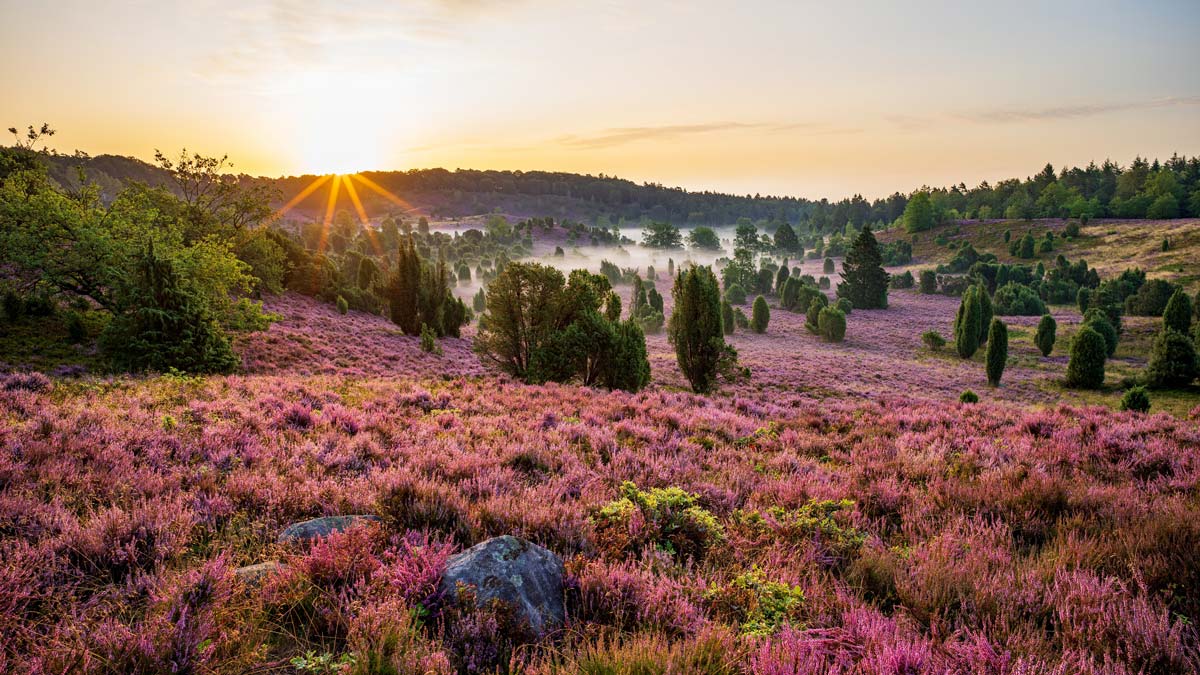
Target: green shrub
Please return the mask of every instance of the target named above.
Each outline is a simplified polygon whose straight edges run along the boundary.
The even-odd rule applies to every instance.
[[[1125,392],[1120,402],[1120,410],[1146,413],[1151,409],[1151,403],[1147,392],[1144,386],[1134,386]]]
[[[823,264],[823,274],[829,275],[834,273],[835,269],[835,264],[832,258],[826,257]]]
[[[1099,388],[1103,383],[1105,375],[1105,362],[1108,354],[1104,337],[1091,325],[1084,324],[1072,341],[1066,379],[1068,386],[1090,389]]]
[[[66,325],[69,341],[74,344],[79,344],[86,340],[88,336],[87,328],[80,313],[76,311],[71,311],[66,316]]]
[[[1111,358],[1114,354],[1119,341],[1119,336],[1116,330],[1110,322],[1107,314],[1099,308],[1090,308],[1084,315],[1084,326],[1090,327],[1102,336],[1104,341],[1106,350],[1106,357]]]
[[[751,328],[755,333],[765,333],[769,322],[769,308],[764,296],[758,295],[755,300],[752,307]]]
[[[818,317],[818,326],[821,337],[828,342],[843,342],[846,330],[846,323],[845,314],[840,310],[834,307],[825,307],[820,310]]]
[[[1064,231],[1065,237],[1074,239],[1080,235],[1080,224],[1075,221],[1068,223]]]
[[[338,312],[343,315],[347,314],[349,308],[347,300],[342,295],[338,295],[336,301],[336,307]]]
[[[1003,316],[1036,316],[1045,314],[1047,306],[1035,290],[1026,285],[1010,282],[997,289],[993,299],[996,314]]]
[[[1168,303],[1179,288],[1163,279],[1152,279],[1146,281],[1136,292],[1125,299],[1124,304],[1124,310],[1126,314],[1137,316],[1162,316]]]
[[[809,303],[808,309],[806,313],[806,328],[811,332],[816,333],[820,333],[819,322],[820,311],[829,305],[827,297],[823,294],[818,294],[813,296]]]
[[[599,508],[591,518],[596,530],[597,542],[601,550],[611,554],[639,554],[657,550],[684,560],[690,558],[701,561],[710,551],[726,542],[723,527],[712,514],[700,506],[698,497],[677,487],[655,488],[645,491],[639,490],[634,483],[626,481],[620,485],[620,498]]]
[[[1077,291],[1076,298],[1076,305],[1081,314],[1086,313],[1090,307],[1092,296],[1092,290],[1086,287],[1082,287]]]
[[[720,304],[720,295],[715,277],[710,268],[693,266],[676,275],[673,291],[673,309],[668,328],[669,341],[675,349],[678,365],[696,393],[706,393],[711,390],[722,367],[722,363],[731,360],[736,361],[736,352],[725,343]]]
[[[986,372],[988,381],[991,386],[999,386],[1002,375],[1006,365],[1008,352],[1008,335],[1007,326],[999,319],[992,319],[989,331],[989,337],[985,354]]]
[[[818,288],[822,290],[827,290],[831,287],[831,283],[829,278],[825,276],[821,276],[818,282]]]
[[[738,626],[743,635],[765,637],[773,634],[786,623],[799,621],[805,597],[801,588],[768,579],[763,571],[755,565],[751,570],[736,577],[729,582],[706,591],[704,599],[712,608],[715,614],[725,620]]]
[[[848,298],[838,298],[835,306],[847,316],[851,314],[853,307],[852,301]]]
[[[982,309],[978,296],[979,286],[970,286],[964,294],[955,318],[954,328],[956,352],[963,358],[971,358],[979,348],[979,336],[982,317]]]
[[[1034,342],[1044,356],[1048,357],[1052,350],[1056,340],[1056,322],[1050,314],[1044,314],[1039,322]]]
[[[922,270],[919,274],[919,292],[923,294],[935,294],[937,291],[937,273],[933,270]]]
[[[172,369],[196,373],[228,373],[236,369],[238,362],[228,337],[198,299],[184,287],[172,260],[157,255],[151,245],[137,261],[134,274],[123,291],[118,309],[101,337],[101,345],[119,369],[165,371]]]
[[[734,309],[734,321],[737,329],[749,329],[749,320],[742,309],[743,308],[738,307]]]
[[[484,289],[481,287],[474,296],[472,305],[473,309],[476,314],[482,314],[486,308],[486,297]]]
[[[729,301],[732,305],[744,305],[747,299],[746,292],[740,285],[734,284],[726,289],[725,294],[725,299]]]
[[[721,307],[721,312],[723,332],[726,335],[732,335],[735,331],[736,326],[733,307],[728,300],[722,300]]]
[[[1199,370],[1195,345],[1190,337],[1170,328],[1164,328],[1155,339],[1147,371],[1147,383],[1154,388],[1183,387],[1196,378]]]
[[[923,333],[921,337],[922,342],[930,349],[934,351],[939,351],[945,346],[946,340],[936,331],[931,330]]]
[[[959,399],[960,403],[969,404],[974,404],[979,402],[979,398],[977,394],[971,390],[967,389],[961,393]]]
[[[438,355],[442,355],[442,350],[438,342],[436,332],[426,324],[422,323],[420,333],[420,349],[424,352]]]
[[[1185,335],[1189,334],[1191,326],[1193,309],[1190,299],[1181,289],[1177,289],[1170,297],[1166,304],[1162,314],[1164,330],[1173,330]]]
[[[893,289],[909,289],[914,287],[915,283],[915,279],[911,271],[907,270],[904,273],[892,276],[890,280],[890,284]]]

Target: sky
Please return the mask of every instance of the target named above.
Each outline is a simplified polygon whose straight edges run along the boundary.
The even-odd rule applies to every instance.
[[[1200,155],[1200,2],[839,2],[552,0],[433,0],[305,2],[299,0],[59,1],[0,0],[0,128],[48,122],[58,131],[51,148],[152,158],[156,149],[230,155],[236,171],[267,176],[437,167],[561,171],[611,175],[697,190],[838,198],[859,193],[871,198],[921,187],[1029,176],[1051,161],[1056,167],[1110,159],[1126,165],[1134,156]]]

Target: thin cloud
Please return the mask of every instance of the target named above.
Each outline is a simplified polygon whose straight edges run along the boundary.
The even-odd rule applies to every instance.
[[[271,0],[267,2],[229,9],[226,14],[231,24],[243,27],[232,35],[227,48],[214,52],[199,69],[199,75],[208,78],[252,75],[273,68],[318,66],[332,53],[343,47],[367,44],[394,44],[445,43],[457,40],[464,22],[475,21],[495,12],[508,10],[520,3],[495,0],[431,0],[391,4],[349,2],[336,6],[326,6],[300,0]]]
[[[862,129],[834,127],[821,122],[801,122],[781,123],[720,121],[706,123],[612,128],[588,135],[565,135],[555,140],[560,144],[581,149],[604,149],[639,142],[672,140],[685,137],[705,134],[756,130],[769,133],[786,133],[805,132],[804,135],[825,135],[859,133]]]
[[[1076,119],[1096,116],[1123,111],[1157,109],[1200,105],[1200,95],[1187,97],[1171,97],[1133,102],[1085,104],[1034,109],[1000,109],[961,114],[956,116],[966,121],[988,124],[1000,124],[1039,121],[1050,121]]]

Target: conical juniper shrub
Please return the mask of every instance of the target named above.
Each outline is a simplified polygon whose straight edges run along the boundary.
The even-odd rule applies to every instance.
[[[715,383],[720,364],[727,351],[724,340],[720,307],[720,295],[717,279],[709,267],[692,266],[676,274],[673,290],[674,307],[668,325],[668,341],[674,346],[679,367],[696,393],[708,393]]]
[[[883,268],[882,257],[876,240],[869,226],[864,227],[852,244],[843,261],[841,276],[842,280],[837,289],[838,296],[850,298],[855,308],[866,309],[886,309],[888,304],[889,275]]]
[[[999,386],[1002,375],[1006,365],[1008,352],[1008,335],[1007,326],[999,319],[994,318],[991,322],[985,357],[987,378],[990,385]]]
[[[1169,388],[1186,386],[1197,377],[1198,371],[1196,348],[1189,336],[1170,328],[1164,328],[1155,339],[1147,371],[1147,381],[1150,386],[1156,388]]]
[[[1104,337],[1091,326],[1084,324],[1072,341],[1066,380],[1070,387],[1092,389],[1099,388],[1103,383],[1105,375],[1105,364],[1107,353]]]
[[[1144,413],[1150,412],[1151,403],[1147,391],[1144,386],[1134,386],[1125,392],[1120,402],[1120,410]]]
[[[980,345],[985,344],[988,339],[989,332],[994,314],[994,310],[992,300],[986,286],[982,285],[978,285],[977,295],[980,305],[980,324],[979,341]]]
[[[1056,322],[1050,314],[1044,314],[1039,322],[1035,338],[1035,343],[1043,355],[1048,358],[1052,350],[1056,340]]]
[[[981,319],[982,310],[978,297],[978,287],[971,285],[964,294],[956,315],[954,328],[956,350],[961,358],[971,358],[978,349],[979,326]]]
[[[1187,295],[1181,289],[1175,291],[1168,301],[1162,315],[1163,327],[1187,335],[1190,331],[1192,319],[1192,309],[1191,302]]]
[[[1105,351],[1106,357],[1110,358],[1115,353],[1119,340],[1119,334],[1109,319],[1107,314],[1099,308],[1092,307],[1084,315],[1084,326],[1090,327],[1095,331],[1100,334],[1105,344]]]
[[[818,317],[818,323],[820,335],[826,342],[842,342],[844,338],[846,330],[846,321],[845,314],[835,307],[823,307],[820,311]]]
[[[769,308],[764,296],[760,295],[755,298],[752,309],[751,326],[753,331],[760,334],[766,332],[769,321]]]

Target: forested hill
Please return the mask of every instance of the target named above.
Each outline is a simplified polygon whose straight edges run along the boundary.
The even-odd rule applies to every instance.
[[[496,212],[521,217],[549,216],[591,222],[603,217],[633,221],[648,219],[684,224],[728,224],[742,218],[796,221],[807,219],[814,202],[790,197],[739,196],[710,192],[695,192],[653,184],[640,184],[614,177],[544,172],[421,169],[406,171],[364,172],[363,176],[396,198],[390,198],[368,188],[366,181],[355,180],[355,192],[371,218],[402,210],[445,219]],[[105,195],[114,195],[125,182],[140,181],[159,186],[170,183],[168,173],[154,165],[134,158],[106,155],[84,158],[67,155],[50,155],[50,175],[62,185],[78,185],[78,167],[83,167],[89,180],[100,185]],[[279,190],[279,204],[288,202],[321,177],[309,175],[271,179],[242,176],[242,181],[270,183]],[[292,208],[293,216],[320,218],[326,207],[329,191],[324,185]],[[347,189],[339,194],[338,208],[353,209]]]
[[[341,183],[335,208],[353,210],[355,196],[371,218],[400,212],[446,219],[497,212],[519,218],[548,216],[600,225],[651,220],[680,225],[729,225],[743,218],[759,221],[806,223],[817,232],[841,231],[845,225],[890,224],[902,216],[914,196],[915,217],[928,224],[961,220],[1105,217],[1165,219],[1200,216],[1200,157],[1175,156],[1164,162],[1136,158],[1125,168],[1112,162],[1056,170],[1050,164],[1026,179],[1013,178],[971,188],[962,183],[944,188],[925,188],[870,201],[858,195],[835,202],[788,197],[695,192],[648,183],[640,184],[614,177],[544,172],[425,169],[405,171],[365,172]],[[65,186],[77,182],[78,166],[110,196],[132,179],[158,185],[169,183],[166,171],[137,159],[105,155],[89,158],[50,154],[51,175]],[[334,181],[325,180],[290,209],[290,217],[299,220],[322,219]],[[291,201],[323,177],[309,176],[274,178],[241,177],[242,181],[266,183],[278,190],[278,206]]]

